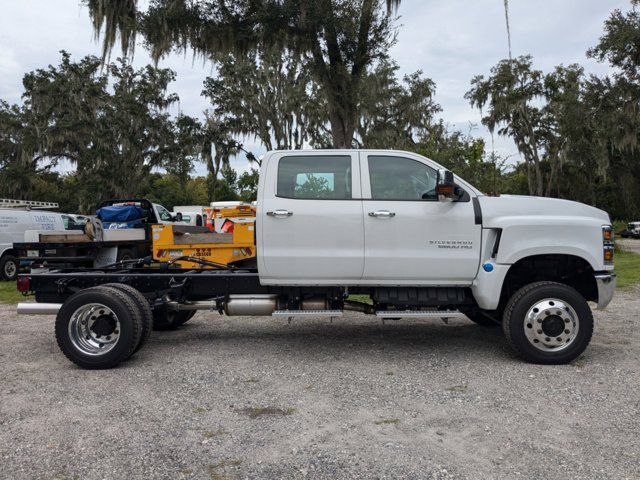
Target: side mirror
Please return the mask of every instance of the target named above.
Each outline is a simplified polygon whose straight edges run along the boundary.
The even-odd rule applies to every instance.
[[[455,185],[454,181],[454,177],[452,172],[444,169],[439,169],[438,174],[436,188],[436,193],[438,196],[438,200],[443,201],[448,198],[449,199],[457,198]]]
[[[174,221],[181,222],[183,219],[182,213],[181,212],[177,212],[174,217]]]

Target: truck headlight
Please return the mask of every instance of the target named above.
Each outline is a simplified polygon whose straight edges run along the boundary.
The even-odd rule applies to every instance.
[[[611,225],[605,225],[602,227],[603,249],[603,255],[604,263],[611,266],[614,262],[614,233]]]

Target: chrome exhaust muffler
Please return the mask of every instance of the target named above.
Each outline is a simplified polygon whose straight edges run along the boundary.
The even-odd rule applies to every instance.
[[[56,315],[62,306],[62,304],[54,303],[21,302],[17,306],[17,314],[22,315]]]

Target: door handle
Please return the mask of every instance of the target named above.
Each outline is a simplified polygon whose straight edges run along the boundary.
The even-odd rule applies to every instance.
[[[369,216],[374,217],[391,218],[395,216],[395,212],[391,212],[386,210],[377,210],[379,211],[369,212],[368,214]]]
[[[266,212],[267,216],[269,216],[277,218],[285,218],[289,217],[293,215],[293,212],[286,210],[275,210],[273,211],[268,211]]]

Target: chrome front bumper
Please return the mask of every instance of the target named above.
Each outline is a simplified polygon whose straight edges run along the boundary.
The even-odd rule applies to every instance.
[[[616,286],[616,273],[596,273],[595,276],[598,293],[597,309],[603,309],[612,301]]]

